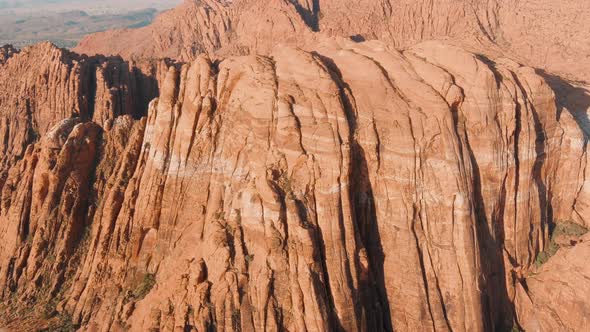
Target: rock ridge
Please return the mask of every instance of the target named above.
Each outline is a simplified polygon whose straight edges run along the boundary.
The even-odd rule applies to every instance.
[[[150,26],[132,30],[115,30],[89,35],[74,49],[80,53],[118,55],[128,58],[170,58],[184,62],[193,60],[198,54],[205,53],[211,57],[252,54],[269,54],[275,45],[283,43],[312,50],[317,40],[323,36],[352,38],[357,41],[377,39],[402,49],[423,41],[442,40],[495,58],[505,57],[564,76],[576,81],[587,81],[590,73],[586,36],[590,33],[590,24],[584,19],[590,12],[590,4],[574,0],[563,1],[557,6],[550,0],[520,0],[516,2],[505,0],[318,0],[275,0],[263,2],[256,0],[185,0],[180,6],[161,15]]]

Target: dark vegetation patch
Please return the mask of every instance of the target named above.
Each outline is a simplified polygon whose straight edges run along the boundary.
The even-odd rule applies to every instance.
[[[539,267],[548,261],[551,257],[555,255],[560,248],[568,246],[575,245],[581,236],[588,232],[588,229],[578,224],[567,221],[565,222],[558,222],[552,225],[552,229],[550,231],[550,241],[545,250],[539,253],[536,258],[535,263],[536,267]]]
[[[143,277],[139,284],[135,287],[131,293],[131,297],[135,300],[140,300],[144,298],[152,289],[156,282],[155,275],[156,274],[146,273]]]

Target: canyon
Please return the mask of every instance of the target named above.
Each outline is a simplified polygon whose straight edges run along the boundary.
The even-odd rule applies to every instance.
[[[10,331],[490,331],[584,331],[590,318],[590,267],[585,263],[590,251],[590,173],[587,154],[590,100],[589,23],[583,18],[590,6],[579,1],[505,0],[447,1],[419,0],[306,1],[288,0],[187,0],[146,27],[89,34],[72,52],[46,42],[20,49],[0,47],[0,328]]]

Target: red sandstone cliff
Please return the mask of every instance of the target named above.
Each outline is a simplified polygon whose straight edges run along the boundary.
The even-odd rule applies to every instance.
[[[440,39],[494,57],[503,56],[566,76],[573,80],[587,81],[590,74],[589,58],[590,48],[587,37],[590,32],[590,21],[586,19],[590,12],[590,6],[587,2],[575,0],[562,1],[558,4],[547,0],[364,0],[358,1],[344,0],[275,0],[263,2],[256,0],[186,0],[182,5],[161,15],[152,25],[140,29],[108,31],[91,35],[82,40],[75,50],[82,53],[121,55],[126,58],[165,57],[189,61],[201,53],[225,56],[252,52],[269,54],[278,42],[312,49],[318,34],[333,36],[351,37],[356,40],[378,39],[399,48],[405,48],[425,40]]]
[[[590,186],[587,155],[589,88],[500,56],[510,48],[493,46],[501,38],[501,6],[474,6],[467,12],[461,2],[438,2],[425,7],[416,2],[363,1],[346,6],[336,1],[313,3],[272,1],[265,7],[245,0],[232,2],[190,1],[162,16],[153,26],[123,33],[119,44],[108,45],[133,62],[116,57],[81,56],[44,43],[19,51],[6,47],[0,50],[0,129],[2,154],[0,192],[0,327],[10,330],[75,329],[94,331],[146,330],[219,331],[495,331],[516,328],[532,331],[582,330],[587,326],[590,271],[584,262],[588,253]],[[456,40],[414,42],[470,30],[488,34],[482,44],[488,57],[464,50]],[[355,42],[349,39],[320,37],[314,30],[339,36],[348,30],[383,41]],[[424,27],[420,34],[397,23],[380,28],[376,22],[402,18]],[[451,22],[437,16],[421,21],[444,9],[460,18]],[[81,48],[112,34],[108,32],[88,38]],[[241,13],[263,18],[248,26]],[[166,55],[187,63],[149,59]],[[263,55],[226,56],[255,50]],[[470,18],[489,19],[474,27]]]
[[[89,329],[145,329],[310,330],[488,330],[536,324],[544,328],[581,326],[574,317],[558,316],[540,306],[552,290],[537,286],[540,277],[559,270],[550,268],[571,250],[585,251],[581,246],[560,250],[539,273],[534,261],[550,244],[549,229],[555,220],[572,220],[586,226],[585,136],[569,111],[557,108],[551,86],[533,70],[501,58],[495,62],[440,43],[423,43],[401,53],[379,42],[360,43],[342,40],[319,43],[314,54],[279,46],[270,57],[229,58],[215,64],[203,57],[180,67],[169,67],[158,98],[151,103],[145,120],[132,120],[132,104],[123,104],[122,109],[97,112],[107,103],[93,102],[92,113],[74,98],[79,120],[69,119],[70,113],[22,124],[45,123],[53,129],[44,129],[7,168],[2,191],[0,284],[9,328],[18,328],[23,321],[34,326],[69,323]],[[71,54],[40,44],[10,59],[4,71],[40,51],[43,61],[84,73]],[[95,101],[104,98],[102,76],[69,76],[64,86],[94,85]],[[41,96],[31,109],[46,116]],[[584,293],[571,293],[574,298],[584,302]],[[103,113],[105,121],[86,122]],[[80,93],[57,89],[55,95]],[[589,287],[581,276],[578,287]],[[122,91],[111,88],[109,97]],[[28,313],[25,308],[44,308]]]

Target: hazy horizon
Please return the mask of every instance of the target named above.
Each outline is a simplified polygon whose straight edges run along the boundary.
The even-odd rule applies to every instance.
[[[0,0],[0,45],[11,44],[17,47],[21,47],[43,41],[48,40],[62,47],[73,47],[85,35],[106,30],[120,28],[135,28],[147,25],[162,11],[178,5],[183,0],[105,0],[101,1],[89,0]]]
[[[90,14],[100,14],[120,12],[122,10],[133,10],[149,8],[160,10],[171,8],[182,2],[182,0],[123,0],[119,1],[115,0],[105,0],[101,1],[89,0],[0,0],[0,15],[11,13],[14,14],[41,14],[44,12],[61,12],[75,10],[82,10],[86,11]]]

